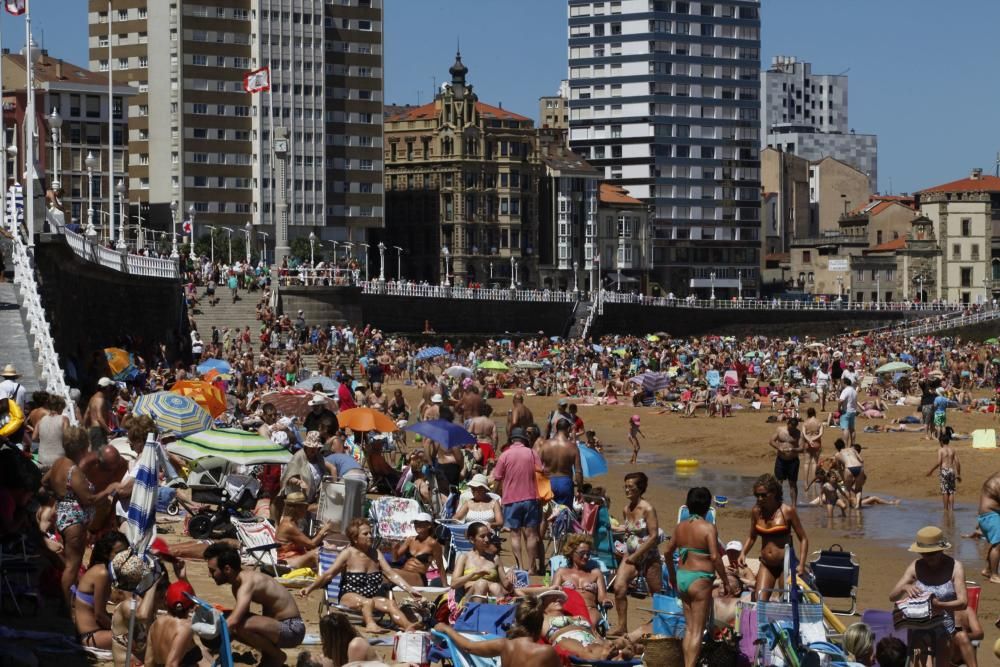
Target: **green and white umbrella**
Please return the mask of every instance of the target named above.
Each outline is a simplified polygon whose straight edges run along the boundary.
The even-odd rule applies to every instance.
[[[514,366],[519,369],[535,370],[542,369],[544,366],[540,363],[528,360],[515,361]]]
[[[193,460],[208,456],[217,456],[233,463],[246,465],[269,464],[284,464],[290,462],[292,455],[287,449],[255,433],[234,429],[211,429],[187,436],[167,445],[168,452]]]
[[[913,370],[913,367],[901,361],[893,361],[895,362],[890,362],[876,369],[876,373],[881,374],[886,373],[907,372]]]
[[[487,360],[479,363],[478,368],[486,370],[491,370],[504,371],[509,370],[509,367],[504,363],[500,361],[492,360]]]

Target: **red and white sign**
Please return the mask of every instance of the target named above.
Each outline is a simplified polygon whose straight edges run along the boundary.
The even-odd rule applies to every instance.
[[[26,5],[26,0],[5,0],[5,8],[7,12],[15,16],[23,15],[27,10]]]
[[[249,72],[244,77],[244,88],[247,93],[255,93],[265,91],[269,91],[271,87],[270,74],[269,67],[265,67]]]
[[[185,220],[182,224],[182,229],[184,234],[190,234],[192,231],[192,224],[190,220]]]

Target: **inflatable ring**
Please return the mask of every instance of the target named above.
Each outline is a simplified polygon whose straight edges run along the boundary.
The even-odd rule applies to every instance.
[[[699,465],[699,461],[696,459],[679,459],[675,460],[675,467],[696,467]]]
[[[14,400],[8,399],[3,399],[8,401],[9,411],[9,419],[0,429],[0,437],[7,437],[13,435],[21,428],[25,421],[23,412],[19,406]]]

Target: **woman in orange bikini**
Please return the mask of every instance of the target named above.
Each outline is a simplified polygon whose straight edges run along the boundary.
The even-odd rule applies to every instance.
[[[764,474],[757,479],[753,487],[756,503],[752,510],[750,534],[739,556],[738,564],[745,568],[747,555],[759,536],[762,541],[760,556],[761,566],[758,571],[753,593],[754,599],[768,600],[769,596],[768,589],[783,588],[782,576],[785,547],[791,544],[791,532],[795,533],[799,541],[797,574],[805,573],[805,559],[808,554],[808,539],[795,508],[783,503],[781,483],[771,474]]]

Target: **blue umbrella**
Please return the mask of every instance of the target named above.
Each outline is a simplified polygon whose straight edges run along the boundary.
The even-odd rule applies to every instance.
[[[608,465],[602,453],[582,443],[578,443],[578,448],[580,453],[584,479],[590,479],[594,477],[608,473]]]
[[[419,361],[441,356],[445,356],[449,353],[442,348],[434,346],[422,349],[416,354],[415,358]]]
[[[339,388],[339,383],[329,377],[316,375],[305,379],[301,380],[295,384],[295,387],[312,391],[315,384],[322,384],[320,391],[329,394],[335,394]]]
[[[211,358],[203,362],[196,367],[199,374],[203,375],[213,370],[217,370],[220,374],[227,375],[231,374],[232,372],[231,366],[225,361],[220,359]]]
[[[596,343],[591,346],[594,351],[599,353],[603,353],[605,348],[601,345]]]
[[[629,379],[633,382],[641,385],[644,390],[652,392],[660,391],[669,387],[671,383],[671,379],[668,374],[657,372],[648,371]],[[633,366],[637,361],[633,360]]]
[[[181,437],[206,430],[212,427],[213,421],[211,414],[204,409],[192,398],[171,392],[157,392],[150,394],[142,395],[136,399],[133,409],[133,413],[140,416],[145,415],[152,417],[160,429]]]
[[[448,449],[476,443],[476,437],[460,425],[441,419],[420,422],[404,427],[404,430],[416,433],[437,443]]]

